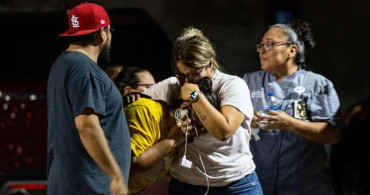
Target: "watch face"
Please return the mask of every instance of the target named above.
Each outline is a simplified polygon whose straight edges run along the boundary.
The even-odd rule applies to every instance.
[[[196,101],[199,97],[199,93],[197,91],[193,91],[190,95],[190,101]]]
[[[198,93],[195,91],[191,93],[190,96],[192,99],[196,99],[198,97]]]

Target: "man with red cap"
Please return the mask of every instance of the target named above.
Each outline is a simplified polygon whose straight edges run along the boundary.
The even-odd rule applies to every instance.
[[[54,63],[49,74],[47,90],[48,108],[48,195],[61,194],[61,195],[72,194],[127,194],[127,184],[130,167],[131,156],[130,137],[124,112],[121,94],[108,76],[97,64],[98,58],[108,60],[113,30],[110,25],[110,20],[104,8],[99,5],[91,3],[83,3],[70,10],[68,14],[69,30],[59,35],[69,39],[69,46]]]

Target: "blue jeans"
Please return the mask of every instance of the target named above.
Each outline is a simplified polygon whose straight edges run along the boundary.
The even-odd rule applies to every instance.
[[[262,189],[255,171],[241,179],[225,186],[215,187],[209,187],[208,195],[263,195]],[[171,178],[169,189],[169,195],[204,195],[207,191],[207,186],[199,186],[181,182],[175,178]]]

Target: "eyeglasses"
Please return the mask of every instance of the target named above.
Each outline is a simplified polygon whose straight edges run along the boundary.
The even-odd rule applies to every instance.
[[[276,46],[285,45],[290,45],[294,43],[290,42],[266,42],[264,43],[260,43],[256,45],[257,49],[257,52],[260,52],[262,48],[266,51],[270,51],[271,50]]]
[[[104,28],[112,34],[114,33],[115,29],[110,27],[111,28],[106,27]]]
[[[204,67],[202,68],[201,68],[199,72],[190,74],[184,74],[177,72],[176,71],[175,76],[179,81],[180,83],[184,83],[186,78],[188,78],[188,81],[194,83],[200,79],[201,75],[201,73],[205,67]]]
[[[132,85],[132,87],[144,86],[145,88],[149,88],[155,84],[134,84],[136,85]]]

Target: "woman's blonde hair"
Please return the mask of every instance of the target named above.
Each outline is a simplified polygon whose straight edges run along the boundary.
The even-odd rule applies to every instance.
[[[204,36],[202,32],[198,29],[193,27],[189,27],[183,29],[182,33],[177,39],[174,45],[171,57],[171,65],[174,71],[175,70],[177,62],[180,61],[188,67],[195,68],[201,68],[206,67],[213,63],[213,69],[221,70],[221,68],[218,64],[216,60],[216,55],[215,50],[208,38]]]

